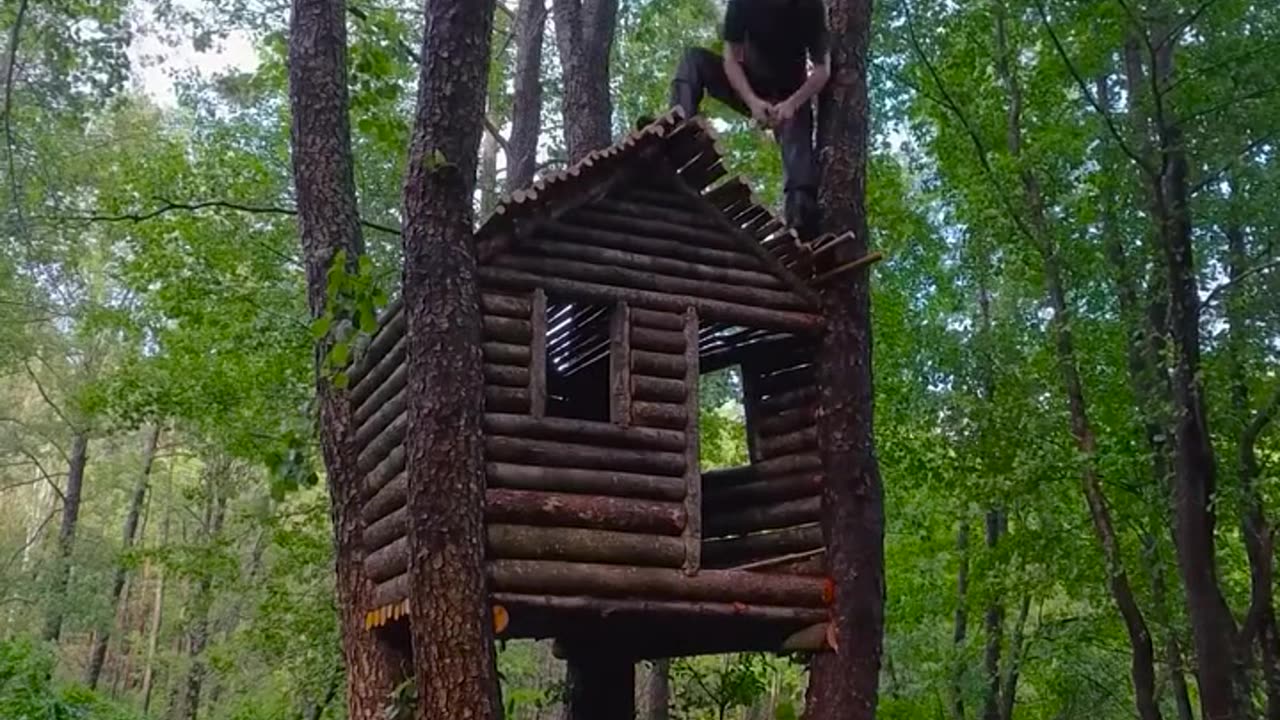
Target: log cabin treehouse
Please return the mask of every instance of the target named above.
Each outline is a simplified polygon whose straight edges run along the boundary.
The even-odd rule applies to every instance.
[[[843,238],[827,237],[802,245],[738,178],[727,178],[711,129],[700,119],[685,121],[674,112],[569,168],[510,195],[477,232],[483,323],[487,563],[492,600],[508,620],[498,637],[585,637],[627,648],[633,659],[744,650],[816,650],[825,642],[830,590],[824,578],[819,514],[821,478],[815,423],[814,343],[824,327],[815,290],[824,254]],[[406,405],[405,316],[394,303],[350,372],[363,496],[365,567],[377,590],[365,622],[371,631],[393,632],[414,597],[408,579],[405,453]],[[750,462],[742,467],[702,472],[699,459],[699,376],[736,365],[741,373]]]

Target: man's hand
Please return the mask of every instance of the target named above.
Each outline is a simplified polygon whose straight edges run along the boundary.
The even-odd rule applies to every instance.
[[[771,126],[775,129],[779,129],[792,120],[798,110],[799,104],[794,101],[793,97],[772,107],[771,116]]]
[[[776,109],[773,105],[758,97],[754,97],[746,101],[747,106],[750,111],[752,118],[757,124],[763,127],[771,127],[773,124],[773,119]]]

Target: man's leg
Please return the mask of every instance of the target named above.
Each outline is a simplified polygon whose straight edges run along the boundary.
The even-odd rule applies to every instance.
[[[781,148],[784,173],[785,207],[785,219],[789,227],[795,229],[803,240],[807,241],[817,236],[819,225],[819,213],[817,203],[818,171],[814,155],[812,103],[805,103],[788,123],[775,130],[775,136]]]
[[[721,56],[703,48],[687,48],[672,80],[670,102],[672,107],[680,107],[687,118],[698,114],[702,98],[706,95],[721,101],[740,113],[748,114],[747,109],[732,88],[725,73]]]

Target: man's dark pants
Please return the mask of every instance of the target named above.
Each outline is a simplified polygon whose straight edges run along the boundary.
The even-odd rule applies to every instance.
[[[788,122],[773,131],[781,148],[786,200],[785,214],[788,225],[798,231],[803,239],[810,239],[816,234],[817,216],[816,196],[818,173],[814,157],[812,103],[805,103]],[[729,83],[721,56],[702,48],[687,48],[672,82],[671,105],[680,107],[688,118],[697,115],[703,95],[709,95],[748,117],[751,113]],[[779,103],[791,93],[770,88],[767,82],[758,82],[749,66],[746,71],[753,88],[766,102]]]

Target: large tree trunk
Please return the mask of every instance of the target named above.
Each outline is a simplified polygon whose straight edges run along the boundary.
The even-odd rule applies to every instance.
[[[122,542],[122,552],[126,553],[132,548],[136,535],[142,508],[146,497],[153,462],[160,431],[159,427],[155,426],[148,430],[144,443],[142,468],[134,486],[125,520]],[[103,628],[97,633],[86,673],[86,685],[92,689],[96,689],[106,656],[110,633],[110,626]],[[119,603],[127,575],[127,567],[121,562],[115,570],[111,592],[111,606],[116,607]]]
[[[355,188],[348,111],[345,8],[344,0],[293,0],[289,42],[289,70],[293,167],[297,198],[299,232],[305,260],[310,311],[314,319],[327,312],[327,275],[338,252],[343,251],[352,270],[363,250]],[[344,318],[337,317],[329,334],[316,343],[315,360],[320,439],[325,463],[335,547],[336,593],[340,616],[342,651],[347,673],[348,716],[353,720],[381,719],[383,701],[394,686],[396,655],[364,627],[363,619],[371,603],[372,585],[364,575],[358,470],[352,439],[354,429],[348,391],[335,385],[322,371],[322,360]]]
[[[1245,700],[1237,681],[1241,674],[1235,651],[1236,625],[1220,588],[1216,561],[1214,496],[1216,469],[1200,370],[1200,306],[1192,240],[1192,225],[1188,197],[1188,166],[1182,130],[1168,108],[1157,112],[1155,120],[1161,160],[1155,195],[1159,198],[1157,220],[1165,258],[1170,313],[1169,322],[1173,358],[1175,515],[1179,564],[1184,583],[1196,654],[1202,713],[1206,720],[1224,720],[1243,717]],[[1174,76],[1173,56],[1176,39],[1159,40],[1152,62],[1155,81],[1167,88]]]
[[[542,57],[547,13],[544,0],[520,0],[516,20],[516,61],[512,107],[512,128],[508,145],[506,188],[508,193],[526,186],[534,179],[537,165],[538,140],[540,136],[543,99],[541,76]]]
[[[1131,672],[1138,715],[1145,720],[1159,720],[1161,716],[1155,688],[1154,650],[1149,630],[1123,566],[1121,549],[1096,465],[1096,439],[1090,423],[1083,385],[1079,373],[1060,258],[1050,227],[1039,182],[1030,168],[1020,172],[1029,223],[1023,228],[1041,254],[1048,298],[1053,314],[1051,330],[1068,405],[1071,433],[1082,456],[1081,480],[1095,535],[1103,552],[1109,590],[1125,624],[1132,653]],[[1008,96],[1006,145],[1010,156],[1020,160],[1022,152],[1022,91],[1014,62],[1016,49],[1008,46],[1005,8],[1002,2],[996,5],[996,74],[1004,85]]]
[[[83,483],[87,461],[88,439],[86,432],[77,430],[73,436],[68,466],[67,482],[63,494],[63,507],[57,547],[57,552],[51,596],[53,601],[50,605],[42,635],[45,641],[55,643],[60,639],[71,572],[72,556],[81,502]]]
[[[409,528],[410,624],[419,698],[418,717],[427,720],[465,716],[481,720],[501,718],[492,620],[484,570],[481,320],[478,299],[471,205],[476,173],[476,154],[485,99],[494,0],[431,0],[425,4],[426,25],[416,119],[404,188],[403,287],[407,320],[408,425],[406,440]]]
[[[876,709],[883,640],[885,591],[883,489],[874,445],[870,276],[865,270],[830,284],[821,295],[827,326],[818,354],[819,405],[818,434],[825,479],[822,497],[822,530],[827,549],[828,569],[835,588],[834,615],[838,650],[817,655],[812,661],[805,713],[810,720],[874,718]],[[840,247],[837,264],[865,256],[868,251],[868,225],[865,209],[869,117],[866,71],[872,0],[833,0],[829,4],[833,75],[821,100],[818,135],[822,167],[819,199],[826,231],[853,230],[854,240]]]
[[[556,38],[563,70],[563,117],[569,162],[576,162],[591,151],[608,146],[612,139],[612,105],[610,93],[610,58],[618,8],[618,0],[553,0]]]

